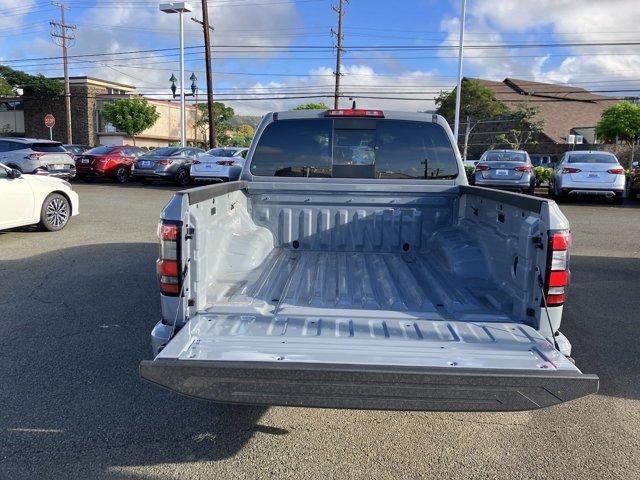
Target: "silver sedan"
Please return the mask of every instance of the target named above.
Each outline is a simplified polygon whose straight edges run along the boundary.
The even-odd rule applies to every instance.
[[[232,147],[210,149],[205,155],[201,156],[191,164],[190,174],[193,179],[202,181],[206,180],[221,181],[233,181],[238,179],[244,165],[245,158],[248,148]]]
[[[535,186],[535,177],[532,164],[527,152],[519,150],[489,150],[484,153],[475,167],[474,179],[475,185],[479,186],[518,191],[533,195]]]
[[[582,195],[601,195],[611,199],[616,204],[622,204],[624,200],[624,195],[626,178],[624,169],[620,164],[616,156],[611,153],[602,151],[571,151],[565,153],[561,160],[555,167],[553,182],[553,194],[556,199],[561,200],[569,196]]]

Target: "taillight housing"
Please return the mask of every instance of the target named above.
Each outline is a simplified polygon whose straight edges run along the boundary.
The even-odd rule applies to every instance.
[[[569,263],[569,251],[572,242],[571,233],[567,230],[560,230],[550,232],[549,247],[549,257],[548,270],[546,282],[545,295],[546,305],[550,307],[562,305],[565,301],[566,297],[566,289],[568,286],[570,278]]]
[[[216,164],[226,166],[230,166],[234,165],[235,161],[233,160],[220,160],[216,161]]]
[[[581,170],[577,168],[569,167],[564,167],[561,172],[563,174],[568,174],[577,173],[581,172]]]
[[[489,165],[480,163],[478,163],[477,165],[476,163],[475,170],[477,172],[482,171],[486,171],[490,170],[490,169]]]
[[[202,162],[198,160],[194,160],[193,159],[192,164],[197,165],[202,163]]]
[[[614,174],[625,174],[625,172],[624,168],[620,167],[616,168],[614,168],[607,170],[607,173]]]
[[[31,160],[38,160],[43,156],[45,155],[45,152],[36,152],[28,155],[24,158]]]
[[[167,159],[161,159],[163,160],[159,160],[155,163],[162,165],[169,165],[173,163],[173,160]]]
[[[164,220],[159,223],[158,228],[158,235],[160,243],[160,253],[157,262],[157,272],[159,280],[159,285],[161,293],[168,296],[180,296],[182,284],[181,260],[180,262],[181,254],[180,248],[181,244],[181,222],[176,222]]]
[[[327,117],[365,117],[384,118],[384,113],[380,110],[354,109],[333,109],[325,111],[324,116]]]
[[[521,172],[532,172],[533,170],[533,169],[532,165],[525,165],[521,166],[515,167],[515,170]]]

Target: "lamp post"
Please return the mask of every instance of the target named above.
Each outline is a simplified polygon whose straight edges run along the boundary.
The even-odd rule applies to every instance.
[[[182,120],[186,117],[183,114],[182,108],[184,108],[185,97],[196,97],[196,121],[197,119],[197,91],[198,93],[197,78],[194,72],[189,78],[191,82],[190,88],[192,93],[184,93],[184,89],[181,89],[181,94],[176,93],[177,89],[176,83],[177,79],[173,73],[168,81],[170,81],[172,94],[174,99],[179,96],[181,97],[181,125],[184,125],[185,122]],[[183,137],[181,135],[181,142],[182,146],[186,146],[186,137],[184,142],[182,142]],[[193,128],[196,128],[195,124]],[[186,133],[186,126],[185,131]]]
[[[467,0],[462,0],[461,10],[460,25],[459,50],[457,83],[455,112],[454,131],[454,136],[456,145],[458,144],[459,126],[461,102],[462,74],[463,60],[464,42],[466,7]]]
[[[183,14],[193,11],[193,7],[188,2],[171,2],[158,5],[161,12],[170,13],[178,13],[179,15],[180,58],[180,74],[179,78],[180,100],[180,142],[182,147],[186,146],[186,127],[185,122],[186,114],[185,109],[184,80],[184,33]],[[176,94],[174,89],[175,85],[175,76],[172,74],[172,89],[175,98]]]

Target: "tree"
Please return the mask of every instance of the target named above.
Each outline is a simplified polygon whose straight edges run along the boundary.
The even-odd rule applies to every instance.
[[[329,108],[326,104],[322,103],[308,103],[304,104],[301,104],[292,109],[294,110],[328,110]]]
[[[214,118],[216,130],[217,145],[228,145],[231,137],[228,132],[232,130],[230,122],[235,113],[233,108],[225,106],[222,102],[214,102],[213,104]],[[198,104],[198,119],[196,123],[197,127],[205,139],[208,132],[209,119],[207,105],[205,104]]]
[[[478,80],[464,78],[462,82],[461,93],[461,108],[460,117],[466,120],[465,127],[463,156],[466,160],[470,134],[482,121],[500,116],[507,112],[506,106],[502,103],[495,99],[495,95],[491,90],[484,86]],[[451,124],[454,120],[455,116],[456,90],[449,92],[441,92],[435,100],[437,108],[436,113],[443,115]]]
[[[635,146],[640,138],[640,106],[627,101],[622,101],[611,106],[602,113],[601,118],[596,127],[596,134],[599,139],[609,142],[615,142],[622,141],[631,145],[631,162],[634,161]]]
[[[36,75],[31,75],[27,73],[10,68],[6,66],[0,65],[0,77],[4,79],[9,86],[13,88],[22,88],[25,96],[30,97],[54,97],[62,95],[64,90],[63,83],[57,80],[47,78],[40,74]]]
[[[15,96],[15,92],[11,85],[2,77],[0,77],[0,96]]]
[[[517,104],[515,111],[510,112],[507,116],[507,120],[511,122],[514,126],[508,132],[496,136],[496,140],[500,142],[505,143],[511,148],[515,150],[519,150],[527,144],[533,144],[537,143],[537,137],[543,130],[545,122],[544,119],[536,120],[540,108],[536,106],[531,106],[525,103]]]
[[[104,118],[115,126],[117,130],[124,132],[131,136],[135,146],[135,136],[154,125],[160,115],[157,111],[155,106],[148,103],[146,99],[140,96],[134,96],[127,99],[118,100],[112,103],[105,103],[102,113]]]
[[[250,125],[246,124],[242,124],[235,130],[233,135],[230,141],[231,146],[240,147],[249,147],[250,144],[255,134],[255,129]]]

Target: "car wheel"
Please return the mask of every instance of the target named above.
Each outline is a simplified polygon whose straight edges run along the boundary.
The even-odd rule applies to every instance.
[[[116,170],[115,174],[115,178],[118,183],[126,183],[129,177],[129,173],[125,166],[121,166]]]
[[[174,178],[175,182],[179,185],[184,187],[185,186],[189,185],[189,184],[191,180],[189,173],[186,169],[179,169]]]
[[[46,198],[41,208],[41,216],[40,227],[45,230],[50,231],[59,231],[65,227],[71,215],[71,207],[69,202],[66,197],[57,193],[53,193]]]

